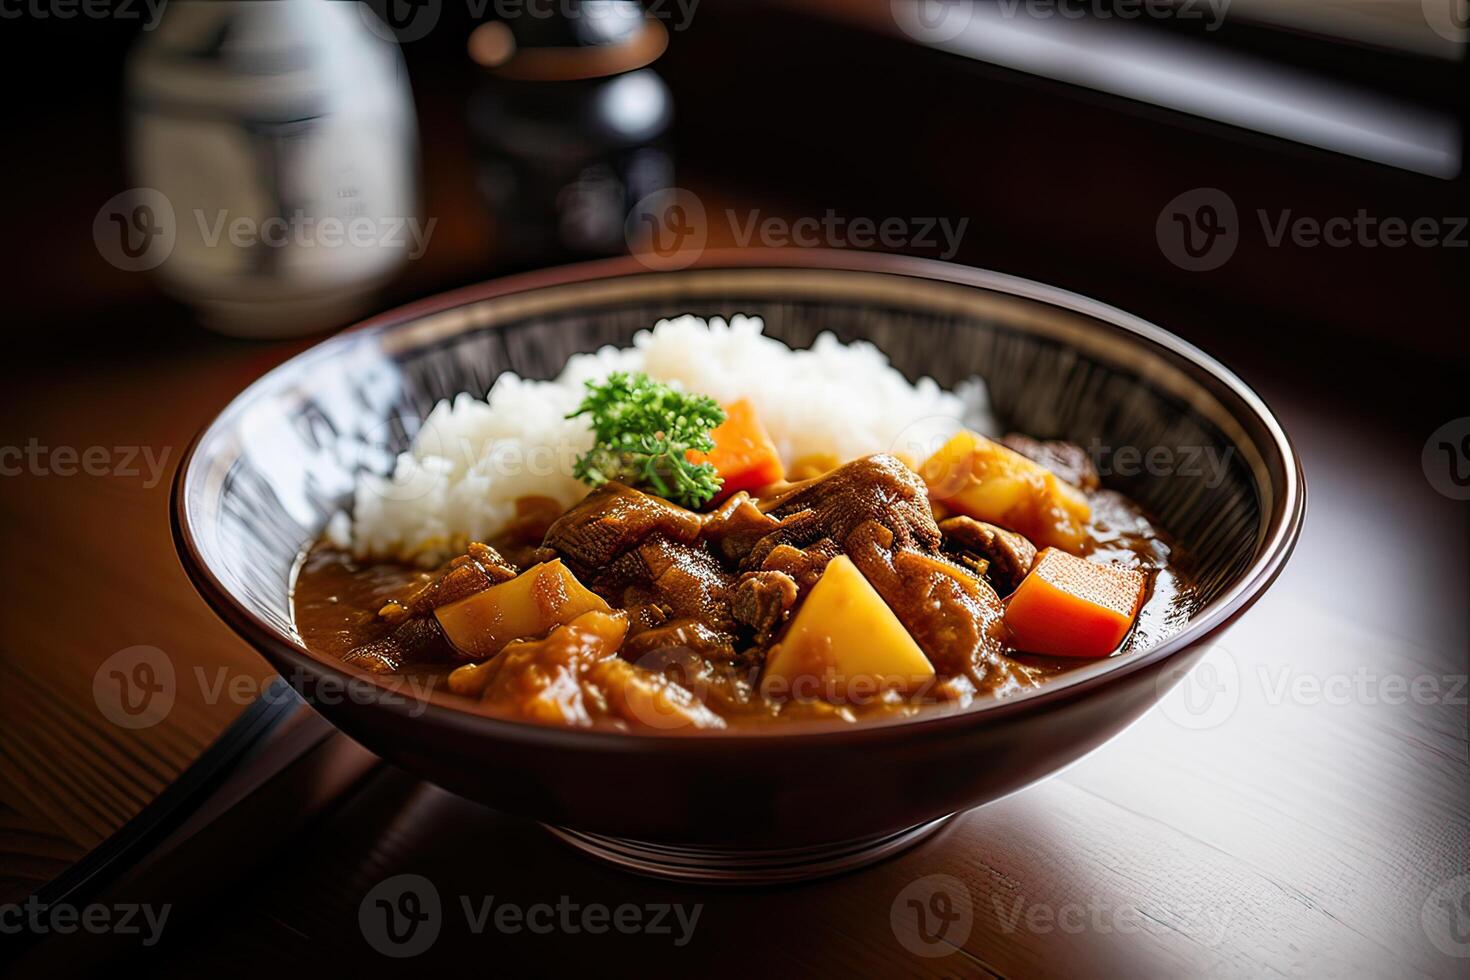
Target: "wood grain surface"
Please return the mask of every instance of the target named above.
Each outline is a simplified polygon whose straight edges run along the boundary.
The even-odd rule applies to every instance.
[[[30,559],[0,563],[0,592],[11,598],[0,610],[0,820],[0,903],[22,897],[59,874],[135,816],[194,761],[248,705],[273,672],[198,600],[179,566],[170,535],[167,502],[175,465],[188,442],[228,398],[263,368],[260,353],[221,342],[129,360],[99,359],[66,375],[9,376],[4,438],[0,443],[26,452],[2,461],[14,474],[0,480],[0,533],[10,552]],[[122,650],[153,647],[172,672],[173,704],[162,717],[142,716],[121,726],[106,714],[124,692],[104,664]]]
[[[1435,889],[1462,897],[1470,860],[1463,620],[1442,599],[1464,593],[1465,512],[1432,491],[1403,432],[1271,389],[1305,455],[1314,502],[1299,553],[1274,589],[1216,645],[1194,676],[1124,735],[1061,775],[957,820],[940,836],[881,866],[822,883],[757,891],[674,886],[615,873],[567,850],[534,826],[493,812],[382,766],[300,834],[281,842],[254,833],[230,842],[245,866],[184,869],[154,900],[173,907],[161,944],[127,951],[163,973],[254,972],[278,963],[434,969],[474,957],[513,975],[561,975],[593,963],[610,976],[694,970],[724,977],[772,970],[795,975],[1459,975],[1465,963],[1435,945],[1467,922]],[[241,707],[208,701],[202,686],[182,679],[198,668],[263,679],[267,670],[210,618],[173,565],[159,488],[39,476],[0,484],[6,536],[50,555],[33,568],[6,570],[3,794],[7,815],[4,877],[12,898],[94,845],[156,793]],[[165,383],[166,363],[128,373],[129,381],[78,386],[61,417],[36,420],[40,439],[107,444],[184,431],[246,368],[196,353],[177,365],[198,382],[193,406],[149,404],[142,392]],[[159,724],[132,733],[106,722],[91,693],[96,664],[132,643],[166,649],[181,677],[175,709]],[[700,915],[686,944],[673,934],[502,931],[476,920],[489,896],[497,905],[654,906],[678,903]],[[439,938],[420,957],[402,962],[376,953],[363,907],[380,883],[406,873],[424,877],[440,898]],[[938,891],[969,914],[931,944],[909,899],[929,909]],[[1373,536],[1370,574],[1358,529],[1394,512],[1395,534]],[[1366,439],[1385,448],[1378,465],[1365,470],[1341,443]],[[92,407],[118,401],[146,406],[125,426]],[[22,968],[54,963],[59,936],[30,949]],[[833,806],[861,805],[861,787],[833,787]],[[67,940],[65,956],[86,959],[91,936]]]
[[[1311,501],[1301,544],[1278,584],[1217,645],[1195,676],[1127,732],[1064,773],[957,820],[941,835],[886,863],[830,881],[752,892],[676,887],[615,873],[568,851],[535,826],[492,812],[382,765],[336,736],[268,778],[244,765],[212,801],[211,822],[86,902],[166,909],[161,938],[113,931],[33,934],[10,966],[18,976],[49,976],[117,966],[179,976],[336,972],[763,976],[1464,976],[1470,942],[1470,765],[1466,735],[1470,513],[1432,489],[1419,460],[1426,438],[1465,409],[1462,253],[1274,248],[1248,237],[1229,266],[1204,276],[1181,273],[1160,256],[1153,221],[1170,197],[1193,186],[1222,186],[1242,205],[1323,215],[1462,215],[1464,180],[1446,185],[1113,105],[756,6],[709,4],[659,65],[678,97],[680,182],[704,200],[712,244],[726,244],[735,217],[972,215],[959,260],[1073,288],[1162,323],[1222,358],[1273,403],[1304,456]],[[8,259],[7,357],[0,359],[0,450],[46,450],[0,485],[0,942],[11,955],[18,901],[63,875],[150,804],[238,717],[272,674],[196,597],[175,560],[166,509],[170,473],[191,436],[246,383],[303,345],[238,343],[203,334],[146,279],[107,267],[88,236],[98,206],[126,186],[120,116],[87,76],[56,73],[55,100],[16,99],[18,141],[6,159],[21,253]],[[478,196],[466,129],[463,39],[449,20],[433,37],[406,48],[424,142],[426,213],[442,219],[429,253],[394,288],[384,305],[501,273],[509,266]],[[485,898],[526,911],[538,903],[700,909],[688,943],[676,933],[473,930]],[[107,659],[137,646],[156,648],[174,671],[174,707],[148,727],[123,728],[104,711],[121,693]],[[405,873],[426,878],[441,901],[437,940],[414,959],[381,954],[383,881]],[[55,60],[120,74],[123,24],[56,25]],[[101,472],[62,475],[93,446],[107,454]],[[861,787],[832,786],[833,806],[862,806]]]

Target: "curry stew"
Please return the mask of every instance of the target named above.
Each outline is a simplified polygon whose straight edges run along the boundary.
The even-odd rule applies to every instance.
[[[404,674],[495,712],[545,724],[651,731],[914,714],[1030,689],[1079,664],[1159,641],[1184,625],[1191,590],[1175,548],[1135,503],[1101,485],[1079,447],[1011,435],[997,443],[964,431],[920,466],[883,453],[846,462],[811,461],[773,484],[728,492],[699,511],[618,482],[607,482],[567,510],[548,498],[521,498],[516,519],[492,541],[467,543],[462,554],[433,571],[391,561],[360,559],[323,541],[303,556],[294,587],[295,622],[308,649],[375,673]]]

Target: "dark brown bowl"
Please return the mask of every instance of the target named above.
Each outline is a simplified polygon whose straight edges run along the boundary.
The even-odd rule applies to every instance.
[[[1218,362],[1166,332],[1110,307],[1034,282],[935,262],[883,256],[796,250],[791,252],[711,254],[690,270],[652,273],[630,258],[542,272],[464,289],[389,313],[326,341],[268,373],[234,400],[191,446],[174,487],[174,526],[182,562],[204,598],[334,724],[395,764],[463,795],[570,830],[581,846],[612,848],[599,834],[634,839],[684,859],[725,849],[807,849],[860,839],[893,844],[904,831],[1001,797],[1073,762],[1139,718],[1202,655],[1205,643],[1249,607],[1279,573],[1297,538],[1305,507],[1304,479],[1292,445],[1262,400]],[[649,735],[539,727],[468,710],[445,693],[418,700],[385,680],[309,654],[292,625],[289,588],[296,557],[350,496],[355,469],[385,470],[436,401],[464,390],[482,395],[502,369],[549,378],[571,353],[623,342],[658,318],[682,313],[763,315],[770,333],[804,346],[822,329],[875,342],[911,377],[926,373],[947,386],[975,372],[987,378],[995,410],[1007,426],[1036,435],[1121,446],[1209,449],[1229,459],[1223,479],[1188,471],[1107,480],[1148,507],[1187,549],[1199,577],[1199,600],[1183,629],[1160,644],[1086,666],[1028,695],[895,723]],[[617,858],[636,868],[648,851],[641,843]]]

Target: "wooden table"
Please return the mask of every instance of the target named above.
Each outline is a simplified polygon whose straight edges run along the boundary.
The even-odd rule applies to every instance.
[[[246,824],[205,857],[242,875],[193,867],[157,946],[122,949],[167,972],[362,958],[368,967],[396,965],[374,953],[359,926],[359,906],[381,880],[403,873],[427,876],[443,900],[442,932],[415,968],[473,956],[510,974],[553,974],[596,962],[613,974],[662,969],[748,976],[751,972],[989,974],[1459,975],[1465,964],[1435,946],[1438,926],[1464,926],[1440,900],[1463,898],[1470,868],[1463,611],[1466,523],[1464,507],[1435,494],[1420,470],[1417,433],[1397,431],[1343,402],[1303,400],[1258,374],[1304,453],[1312,498],[1299,552],[1273,590],[1222,640],[1193,679],[1119,738],[1059,776],[959,819],[940,836],[883,865],[831,881],[764,891],[721,891],[638,880],[589,863],[530,826],[416,781],[339,740],[313,741],[314,776],[287,783],[289,797],[314,786],[325,800],[280,808],[279,834]],[[196,599],[174,561],[166,521],[167,473],[65,475],[37,471],[0,481],[0,520],[12,553],[36,556],[3,568],[0,800],[5,814],[0,880],[11,902],[57,876],[141,810],[249,706],[217,695],[225,678],[258,692],[271,672]],[[193,430],[255,374],[300,345],[247,346],[203,336],[128,364],[106,357],[63,378],[16,382],[25,435],[41,446],[145,446],[172,462]],[[477,911],[484,896],[525,907],[563,900],[581,907],[678,903],[702,909],[687,945],[677,935],[474,932],[460,899]],[[98,667],[115,652],[141,643],[166,651],[179,676],[177,704],[162,723],[134,731],[110,723],[93,687]],[[925,946],[906,898],[938,888],[971,911],[968,935],[958,923],[938,947]],[[27,965],[94,953],[95,938],[53,936],[27,950]],[[115,886],[108,901],[123,902],[136,882]]]
[[[14,227],[54,229],[8,267],[19,280],[0,377],[0,448],[36,449],[0,481],[0,826],[0,940],[24,939],[17,972],[35,976],[98,962],[186,975],[326,968],[439,973],[463,964],[511,976],[568,974],[1157,976],[1463,976],[1470,930],[1470,814],[1465,693],[1470,526],[1466,506],[1435,493],[1420,468],[1420,449],[1435,426],[1465,412],[1463,363],[1424,352],[1466,346],[1449,302],[1453,256],[1253,249],[1209,277],[1177,273],[1158,255],[1152,228],[1160,204],[1189,185],[1226,185],[1246,204],[1411,215],[1459,213],[1436,184],[1179,128],[1143,113],[1107,113],[1094,104],[773,15],[702,11],[663,65],[681,100],[681,179],[718,215],[727,202],[789,214],[969,214],[983,217],[958,259],[1058,282],[1156,319],[1219,354],[1274,404],[1304,455],[1311,499],[1301,546],[1277,585],[1218,645],[1192,682],[1106,747],[1054,778],[958,819],[941,835],[886,863],[837,879],[782,889],[725,892],[628,878],[567,851],[535,826],[494,813],[387,767],[304,711],[258,707],[273,673],[194,596],[174,557],[165,508],[172,469],[188,439],[247,382],[303,345],[230,342],[195,331],[183,312],[99,261],[87,234],[97,205],[124,186],[119,160],[92,150],[120,145],[110,102],[77,98],[62,114],[36,110],[12,162],[34,200],[21,203]],[[443,219],[429,256],[398,289],[400,299],[481,278],[494,260],[463,143],[460,38],[444,31],[408,53],[426,139],[427,212]],[[604,911],[676,903],[697,920],[687,943],[679,933],[556,931],[473,931],[487,896],[528,913],[539,903]],[[438,939],[420,957],[398,960],[376,953],[358,917],[382,882],[403,873],[426,877],[441,900]],[[13,935],[13,904],[38,891],[77,904],[169,906],[159,943],[136,934]],[[140,644],[161,650],[179,679],[173,710],[151,727],[120,727],[109,657]],[[748,72],[752,47],[778,29],[801,41],[762,55],[763,72]],[[758,136],[794,152],[730,154]],[[832,134],[870,131],[884,134],[836,152]],[[189,807],[170,808],[169,786],[190,788]],[[969,907],[969,920],[944,923],[932,915]],[[116,49],[92,41],[87,58],[116,58]],[[73,161],[64,169],[36,150],[47,146]],[[123,828],[135,850],[108,851]]]

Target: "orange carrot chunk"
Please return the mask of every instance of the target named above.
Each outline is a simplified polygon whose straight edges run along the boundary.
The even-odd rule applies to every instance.
[[[1137,570],[1095,563],[1051,547],[1044,549],[1025,578],[1007,602],[1004,619],[1018,651],[1066,657],[1094,658],[1106,656],[1118,648],[1139,612],[1145,589],[1145,575]]]
[[[747,399],[741,399],[723,407],[727,418],[710,433],[715,446],[708,454],[691,450],[686,454],[689,461],[694,463],[709,462],[714,466],[723,482],[716,500],[722,499],[740,490],[754,490],[782,480],[784,468],[773,442]]]

